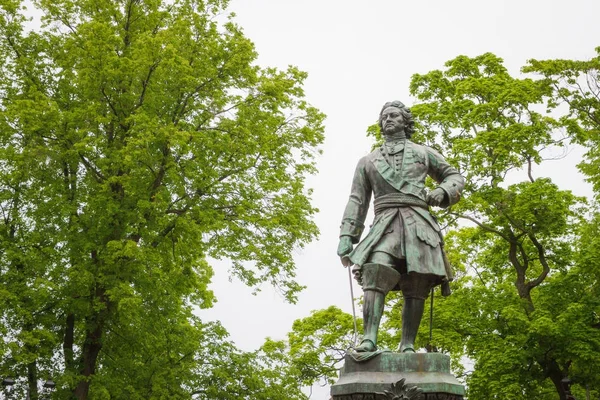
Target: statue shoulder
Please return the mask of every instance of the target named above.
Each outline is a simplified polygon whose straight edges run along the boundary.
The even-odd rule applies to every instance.
[[[374,156],[373,157],[373,152],[370,153],[360,158],[357,163],[356,166],[357,171],[360,170],[365,170],[368,164],[373,160]]]
[[[377,158],[381,157],[382,153],[381,151],[381,147],[377,147],[368,154],[362,157],[359,161],[359,163],[361,163],[365,164]]]
[[[383,147],[383,145],[380,145],[373,149],[365,158],[373,159],[374,158],[381,156]]]

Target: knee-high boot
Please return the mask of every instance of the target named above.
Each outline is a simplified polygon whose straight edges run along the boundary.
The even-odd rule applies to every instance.
[[[369,352],[377,350],[377,339],[378,331],[384,308],[386,294],[400,281],[400,273],[396,271],[393,267],[387,265],[374,263],[367,263],[362,266],[361,271],[363,284],[364,298],[363,310],[364,332],[364,337],[360,345],[354,348],[356,352]]]
[[[370,351],[375,351],[377,348],[377,341],[378,331],[384,308],[385,300],[385,295],[379,291],[373,290],[364,290],[363,318],[364,333],[362,343],[354,349],[359,352]]]
[[[414,344],[423,314],[425,301],[424,299],[409,298],[405,298],[402,313],[402,330],[401,337],[400,352],[415,352],[414,348]]]

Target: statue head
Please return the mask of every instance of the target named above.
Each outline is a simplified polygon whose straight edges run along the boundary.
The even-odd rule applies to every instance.
[[[380,112],[379,117],[378,123],[381,131],[383,135],[386,135],[386,129],[384,129],[382,117],[385,110],[392,108],[398,110],[399,116],[402,121],[402,125],[406,138],[410,138],[415,131],[414,126],[414,120],[409,108],[405,106],[402,102],[395,100],[397,101],[388,102],[384,104]],[[387,111],[386,115],[390,113]],[[391,133],[398,133],[395,131]],[[391,127],[390,130],[395,128]]]

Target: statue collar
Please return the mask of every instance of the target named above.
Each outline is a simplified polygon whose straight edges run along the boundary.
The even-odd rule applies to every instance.
[[[406,140],[402,139],[401,140],[393,141],[384,143],[385,149],[387,154],[392,155],[396,154],[404,150],[405,145],[405,141]]]
[[[393,141],[385,142],[382,145],[380,149],[383,154],[394,155],[404,150],[406,145],[407,147],[410,140],[406,139],[398,139]]]

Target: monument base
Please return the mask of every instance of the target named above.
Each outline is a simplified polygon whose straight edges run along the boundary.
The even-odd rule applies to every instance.
[[[394,393],[403,395],[405,399],[418,400],[462,400],[465,393],[464,388],[450,372],[450,356],[439,353],[402,353],[384,352],[373,358],[363,362],[357,362],[350,355],[346,355],[344,365],[340,371],[340,378],[331,388],[332,400],[381,400],[392,399]]]

